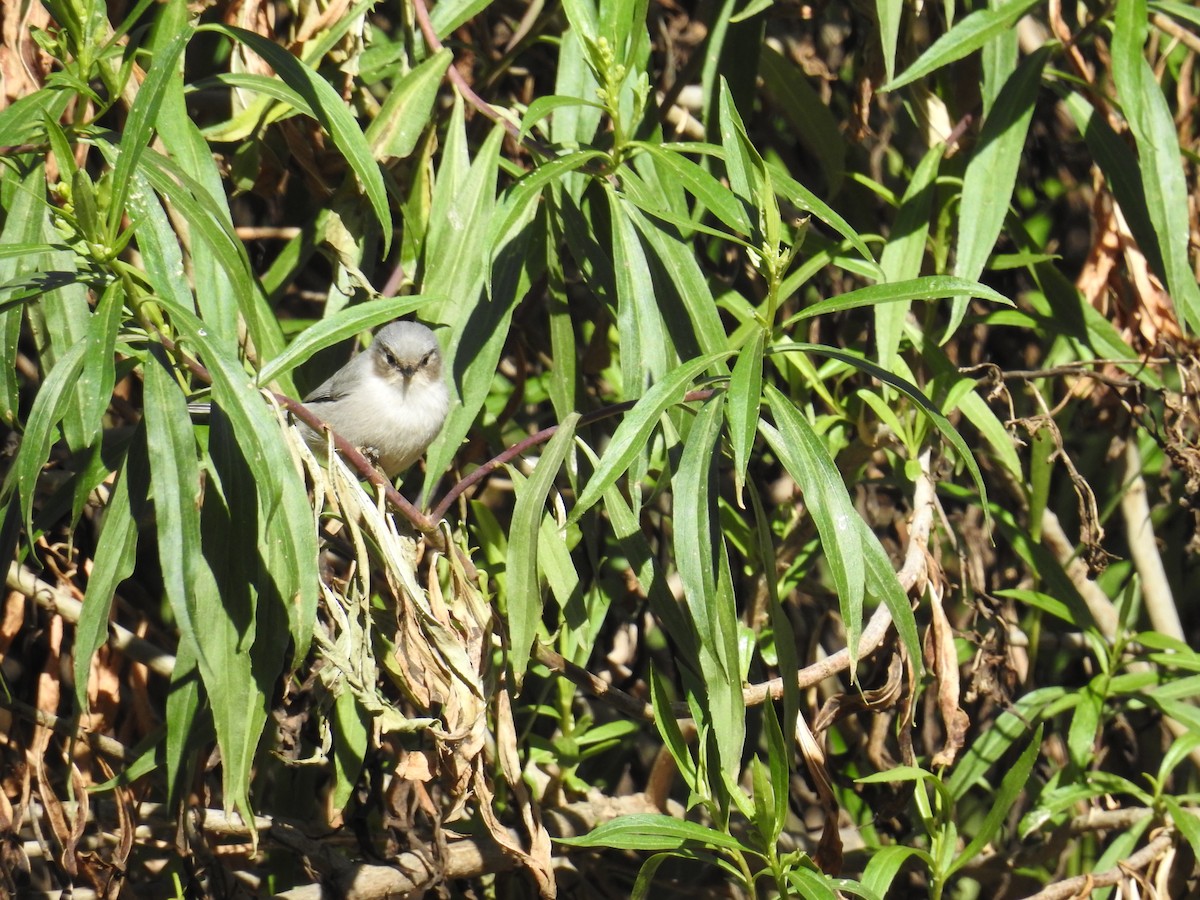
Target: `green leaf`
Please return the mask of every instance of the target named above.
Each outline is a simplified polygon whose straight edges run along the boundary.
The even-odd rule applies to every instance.
[[[1175,826],[1191,846],[1193,854],[1200,855],[1200,816],[1191,810],[1184,807],[1178,800],[1170,796],[1164,796],[1162,800]]]
[[[1147,207],[1146,196],[1141,179],[1137,156],[1127,142],[1111,128],[1103,115],[1098,113],[1081,92],[1071,91],[1061,98],[1087,145],[1090,154],[1101,171],[1129,226],[1130,231],[1154,272],[1165,280],[1165,272],[1159,238]],[[1129,355],[1127,349],[1122,355]]]
[[[838,900],[840,894],[831,886],[829,878],[801,865],[787,870],[786,876],[789,884],[799,895],[807,900]]]
[[[698,656],[705,694],[696,698],[712,727],[722,769],[735,782],[740,768],[745,732],[745,715],[737,643],[737,611],[731,595],[718,587],[722,577],[719,567],[728,567],[724,557],[724,537],[719,528],[713,529],[714,510],[710,499],[719,451],[717,446],[723,421],[723,397],[719,393],[702,406],[686,438],[677,470],[672,479],[674,510],[674,554],[686,604],[699,639]]]
[[[650,893],[658,869],[662,863],[677,856],[677,854],[667,852],[655,854],[646,859],[639,871],[630,895],[630,900],[646,900]]]
[[[42,209],[45,205],[45,167],[40,163],[29,167],[29,172],[22,179],[13,175],[6,178],[0,187],[7,188],[8,195],[5,199],[5,218],[0,236],[0,247],[13,248],[13,252],[0,255],[0,285],[35,269],[40,253],[52,248],[44,242]],[[17,420],[21,408],[20,391],[23,381],[15,365],[0,366],[0,420],[11,427]],[[5,360],[16,360],[19,340],[24,313],[20,308],[0,309],[0,345]],[[4,114],[13,108],[0,112],[0,123],[4,122]],[[20,252],[21,247],[39,249]]]
[[[1034,765],[1039,756],[1044,725],[1038,725],[1029,744],[1015,763],[1005,774],[982,825],[970,842],[954,860],[948,872],[947,877],[974,859],[996,836],[1022,791],[1027,789],[1027,784]]]
[[[659,227],[627,205],[626,211],[634,221],[645,243],[648,263],[651,269],[657,298],[678,353],[685,358],[701,354],[720,353],[728,347],[728,339],[706,278],[697,261],[692,247],[673,230]],[[721,361],[713,365],[713,374],[720,375],[726,372],[725,362]],[[682,309],[686,313],[686,319],[678,313]]]
[[[651,434],[665,410],[681,400],[684,391],[700,373],[714,363],[727,357],[728,352],[710,354],[682,363],[643,395],[617,428],[591,478],[581,493],[570,516],[570,522],[577,522],[582,516],[627,469],[635,457],[644,449]]]
[[[665,575],[641,528],[639,521],[616,486],[611,484],[604,494],[604,508],[622,553],[627,560],[640,588],[648,598],[651,610],[658,619],[664,631],[669,634],[681,657],[680,663],[684,669],[696,668],[697,640],[692,623],[667,587]]]
[[[1106,674],[1096,675],[1077,695],[1078,699],[1071,720],[1068,737],[1068,747],[1073,764],[1081,771],[1085,771],[1095,752],[1095,744],[1102,717],[1105,700],[1105,696],[1100,689],[1107,678]]]
[[[894,78],[895,70],[895,61],[900,25],[904,7],[903,0],[876,0],[875,5],[876,15],[879,25],[878,32],[880,41],[885,74],[885,79],[890,82]]]
[[[517,223],[528,215],[529,206],[538,200],[547,184],[559,182],[568,174],[605,157],[602,152],[591,150],[567,153],[551,161],[542,163],[521,178],[504,193],[498,212],[491,221],[487,245],[495,246],[496,239],[505,237]]]
[[[538,123],[557,110],[567,108],[584,106],[600,110],[606,109],[602,104],[592,101],[573,96],[548,95],[536,98],[528,107],[521,120],[518,138],[523,139]]]
[[[963,18],[929,47],[904,73],[880,87],[879,91],[894,91],[927,75],[948,64],[963,58],[1009,30],[1039,0],[1010,0],[997,8],[981,9]]]
[[[1144,0],[1118,0],[1112,48],[1112,73],[1124,114],[1138,150],[1140,174],[1149,214],[1159,241],[1168,289],[1180,320],[1194,333],[1200,330],[1200,290],[1189,257],[1190,228],[1187,198],[1188,186],[1180,158],[1179,140],[1172,114],[1154,73],[1144,54],[1146,8]]]
[[[3,494],[6,499],[15,487],[19,497],[27,534],[32,538],[35,533],[32,522],[32,516],[37,484],[42,468],[48,459],[57,428],[75,403],[74,389],[84,362],[87,347],[86,343],[77,343],[68,349],[58,360],[55,366],[44,379],[34,399],[16,459],[5,480]]]
[[[862,627],[865,570],[860,518],[854,508],[843,479],[827,449],[811,426],[791,401],[771,384],[766,386],[766,396],[776,423],[776,429],[762,421],[760,427],[777,456],[799,487],[821,538],[821,546],[832,575],[842,617],[848,636],[852,678],[857,659],[858,645]]]
[[[45,132],[45,121],[57,122],[61,119],[69,105],[77,99],[77,95],[69,91],[40,90],[15,99],[0,112],[0,143],[11,146],[34,143],[40,143],[40,138]]]
[[[573,442],[580,414],[572,413],[560,426],[540,457],[532,475],[518,491],[509,535],[507,569],[507,614],[509,630],[509,658],[516,687],[521,686],[542,614],[542,595],[538,573],[539,532],[546,500]]]
[[[879,539],[864,520],[859,519],[865,570],[865,587],[867,595],[885,604],[891,614],[893,624],[916,671],[921,672],[922,646],[913,610],[907,595]]]
[[[491,0],[443,0],[434,5],[430,13],[430,20],[434,30],[440,39],[444,39],[466,22],[475,16],[488,6]]]
[[[104,510],[103,525],[76,630],[74,654],[74,668],[76,708],[82,714],[88,710],[87,691],[91,661],[96,651],[107,640],[109,615],[117,586],[130,575],[134,568],[138,531],[131,509],[128,491],[127,458],[113,484],[109,500]]]
[[[354,172],[371,205],[383,236],[383,251],[385,256],[390,248],[392,233],[391,217],[384,180],[367,141],[345,103],[333,88],[315,72],[273,41],[248,30],[219,24],[208,24],[198,29],[216,31],[244,44],[266,61],[286,84],[306,99],[322,126],[326,129]]]
[[[872,850],[862,877],[862,884],[873,891],[881,897],[887,897],[892,883],[900,869],[910,858],[916,857],[925,862],[926,866],[932,867],[932,859],[927,852],[915,847],[891,845]]]
[[[633,814],[619,817],[602,824],[586,835],[570,838],[553,838],[558,843],[579,847],[604,847],[633,850],[676,850],[690,845],[720,849],[741,850],[741,844],[733,836],[696,823],[680,820],[668,815],[650,814]]]
[[[701,794],[707,790],[697,777],[697,766],[672,710],[669,693],[656,667],[652,664],[650,670],[651,701],[655,716],[655,724],[666,748],[674,760],[679,772],[685,783],[693,793]]]
[[[267,548],[271,595],[285,605],[289,637],[293,641],[295,658],[300,659],[307,653],[317,612],[317,537],[304,483],[285,441],[278,421],[238,359],[208,339],[205,325],[189,310],[164,303],[186,343],[198,350],[212,377],[212,401],[228,417],[257,496],[235,498],[242,504],[256,499],[261,545]],[[262,638],[282,650],[278,634]]]
[[[614,267],[617,304],[617,319],[622,383],[625,391],[632,394],[641,393],[647,384],[659,381],[667,371],[673,354],[663,323],[648,265],[636,230],[626,207],[614,191],[607,190],[612,226],[612,256]]]
[[[460,378],[457,386],[461,402],[453,404],[440,434],[426,452],[426,469],[430,474],[423,494],[428,497],[434,481],[447,467],[490,396],[495,382],[497,367],[509,333],[513,314],[518,302],[527,292],[532,281],[540,275],[539,268],[542,248],[532,242],[537,230],[532,222],[524,222],[500,244],[493,264],[491,296],[485,299],[476,284],[467,295],[446,295],[471,297],[473,302],[459,302],[453,310],[445,368]]]
[[[734,194],[703,167],[675,151],[656,144],[647,144],[640,145],[651,154],[669,177],[676,181],[695,197],[704,208],[711,212],[736,235],[749,236],[752,227],[743,205]]]
[[[145,365],[144,391],[147,458],[150,464],[150,487],[165,591],[188,653],[196,659],[213,708],[213,715],[222,755],[226,810],[237,809],[245,816],[250,815],[248,788],[252,757],[266,709],[255,723],[244,718],[246,698],[263,697],[253,687],[248,655],[236,653],[240,635],[234,630],[216,581],[203,552],[200,513],[202,492],[195,440],[185,400],[171,373],[154,358]]]
[[[980,733],[960,759],[945,781],[951,800],[959,800],[976,785],[984,783],[984,775],[1028,733],[1031,725],[1040,721],[1047,707],[1068,697],[1074,691],[1059,687],[1034,689],[1018,699],[1010,709],[1000,714],[987,729]]]
[[[866,243],[856,230],[839,214],[807,188],[791,176],[776,161],[769,161],[766,166],[776,193],[803,211],[812,215],[832,228],[849,242],[861,254],[870,277],[883,281],[883,275]]]
[[[226,87],[245,92],[252,92],[281,102],[293,112],[317,118],[308,102],[299,92],[274,77],[243,72],[223,72],[195,81],[185,91],[189,94],[216,87]],[[263,124],[261,112],[257,110],[251,124],[242,132],[221,131],[220,138],[232,141],[243,140],[248,137]],[[213,138],[211,127],[203,132]],[[216,128],[224,129],[224,125]]]
[[[721,141],[727,173],[733,194],[740,200],[750,221],[752,242],[757,244],[762,242],[760,211],[758,205],[759,189],[763,182],[763,161],[748,138],[744,124],[736,108],[727,82],[723,76],[720,82],[719,107],[719,121]]]
[[[264,386],[302,364],[315,354],[348,338],[419,309],[430,300],[423,295],[408,295],[401,297],[375,300],[345,308],[307,328],[288,345],[287,349],[264,365],[256,381]]]
[[[776,346],[778,350],[797,350],[827,356],[844,361],[862,370],[903,393],[918,404],[942,436],[950,443],[958,457],[971,475],[981,499],[981,504],[987,517],[988,513],[987,497],[981,473],[967,444],[937,407],[912,383],[884,371],[864,358],[851,352],[838,350],[828,346],[794,342]]]
[[[350,801],[361,773],[369,745],[370,720],[350,690],[342,690],[335,700],[330,722],[333,730],[333,741],[332,754],[334,765],[335,786],[330,799],[332,809],[341,812]]]
[[[113,282],[103,292],[90,319],[85,339],[86,351],[76,391],[80,404],[79,411],[82,431],[79,437],[82,446],[91,446],[101,433],[102,420],[111,400],[115,381],[115,345],[123,314],[124,288],[120,282]]]
[[[120,149],[111,179],[112,197],[107,207],[109,215],[107,229],[108,243],[114,246],[120,232],[128,196],[134,185],[133,174],[138,168],[142,154],[148,149],[161,105],[170,82],[181,77],[176,64],[194,33],[190,26],[177,34],[154,54],[152,63],[130,109],[129,114],[121,130]]]
[[[213,728],[208,716],[201,717],[202,692],[198,664],[189,642],[185,641],[179,645],[166,702],[166,745],[165,752],[169,802],[175,803],[190,790],[191,781],[188,777],[192,768],[188,763],[187,755],[197,753],[196,738],[201,734],[210,742]]]
[[[365,132],[365,138],[376,159],[404,159],[411,155],[424,131],[429,127],[431,113],[444,77],[453,56],[450,50],[443,48],[416,67],[392,86],[382,107]]]
[[[748,344],[740,350],[731,376],[726,411],[729,422],[730,440],[734,463],[734,483],[739,507],[744,508],[743,490],[750,454],[757,431],[759,409],[761,404],[765,332],[761,329],[756,328]]]
[[[993,289],[973,280],[943,275],[922,277],[901,281],[893,281],[861,288],[817,302],[790,317],[780,327],[785,330],[795,323],[818,316],[855,308],[903,301],[941,299],[951,297],[977,297],[1015,307],[1014,302]]]
[[[496,184],[499,152],[505,131],[498,125],[493,128],[472,160],[467,155],[465,125],[460,101],[456,102],[433,192],[430,222],[425,241],[423,274],[420,281],[422,292],[443,299],[423,313],[424,317],[445,324],[465,324],[474,306],[496,243],[483,240],[489,233],[496,210]]]
[[[776,844],[787,821],[791,792],[790,788],[791,754],[790,742],[784,737],[773,703],[769,699],[765,704],[764,728],[767,747],[772,803],[773,803],[772,818],[773,827],[767,837],[767,845],[772,846]]]
[[[978,147],[967,166],[962,193],[956,254],[955,275],[973,281],[980,276],[1002,228],[1014,187],[1043,69],[1052,48],[1046,44],[1023,61],[1004,85],[982,129]],[[967,302],[965,297],[955,304],[945,331],[946,339],[953,335],[965,314]]]
[[[1200,10],[1188,3],[1180,2],[1180,0],[1153,0],[1149,4],[1150,9],[1164,13],[1187,22],[1200,28]]]

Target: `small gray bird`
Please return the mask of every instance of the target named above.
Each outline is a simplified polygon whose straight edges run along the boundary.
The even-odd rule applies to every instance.
[[[401,321],[388,324],[377,333],[368,349],[355,357],[303,400],[306,406],[336,432],[377,462],[391,479],[415,462],[440,432],[449,408],[449,393],[442,374],[441,350],[432,330],[417,322]],[[326,436],[300,424],[306,441],[316,453],[323,453],[327,445]]]

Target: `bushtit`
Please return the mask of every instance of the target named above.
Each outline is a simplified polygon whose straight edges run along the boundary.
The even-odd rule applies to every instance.
[[[441,350],[432,330],[418,323],[401,320],[382,327],[367,350],[359,354],[304,399],[305,406],[348,441],[376,461],[390,479],[416,461],[440,431],[449,409],[449,392],[443,379]],[[324,453],[328,438],[301,424],[305,440],[316,453]]]

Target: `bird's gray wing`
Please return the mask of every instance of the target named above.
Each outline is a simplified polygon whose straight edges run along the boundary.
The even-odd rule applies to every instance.
[[[361,360],[365,360],[367,354],[363,353],[357,356],[310,393],[304,399],[305,404],[314,403],[333,402],[344,398],[356,380],[355,376],[362,367]]]

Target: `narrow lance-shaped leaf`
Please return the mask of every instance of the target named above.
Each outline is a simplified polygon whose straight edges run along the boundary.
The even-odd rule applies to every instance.
[[[514,311],[519,300],[527,293],[529,284],[538,276],[538,251],[543,249],[533,242],[537,224],[526,221],[516,223],[514,231],[501,242],[491,269],[492,287],[490,299],[485,301],[477,284],[472,289],[473,303],[460,302],[453,314],[457,317],[451,326],[445,367],[457,380],[458,403],[453,402],[440,434],[426,452],[426,469],[433,476],[440,475],[449,464],[491,393],[497,366],[508,336]],[[431,476],[422,493],[426,501],[436,479]],[[532,215],[536,210],[531,207],[527,214]]]
[[[920,672],[922,656],[920,638],[912,607],[886,552],[867,523],[860,518],[859,522],[864,554],[866,591],[868,595],[884,603],[890,613],[898,634],[907,653],[914,671]]]
[[[979,493],[985,516],[990,522],[986,491],[980,470],[967,444],[933,402],[915,385],[884,370],[862,357],[849,352],[822,345],[796,342],[776,348],[782,350],[795,350],[827,356],[844,361],[864,371],[883,382],[892,386],[916,402],[941,434],[951,445],[971,476]]]
[[[526,670],[542,612],[542,597],[537,563],[540,525],[547,496],[573,442],[579,414],[573,412],[560,426],[542,454],[531,476],[517,495],[509,538],[507,571],[509,643],[510,657],[515,683],[519,688]]]
[[[1050,49],[1048,45],[1037,50],[1021,63],[1002,89],[981,132],[979,147],[968,165],[963,187],[956,252],[955,276],[973,281],[979,278],[1001,231],[1013,191],[1044,65],[1049,57]],[[944,333],[947,339],[955,333],[966,311],[969,297],[961,296],[956,301]]]
[[[1150,217],[1157,235],[1168,287],[1179,318],[1194,333],[1200,330],[1200,289],[1189,256],[1191,236],[1187,199],[1189,191],[1180,157],[1179,139],[1172,114],[1143,49],[1147,13],[1145,0],[1119,0],[1114,31],[1112,73],[1124,114],[1138,150],[1139,168]]]
[[[679,465],[672,479],[673,507],[674,553],[686,603],[699,638],[698,656],[706,694],[694,698],[705,710],[711,723],[723,769],[735,777],[740,765],[744,720],[737,646],[737,618],[735,604],[718,589],[718,567],[722,561],[718,546],[725,539],[719,529],[713,529],[714,512],[710,495],[719,456],[717,445],[723,421],[723,395],[718,394],[702,406],[687,436]]]
[[[173,803],[190,788],[190,784],[184,777],[187,773],[188,754],[198,752],[193,732],[197,731],[202,696],[198,664],[190,644],[184,641],[179,645],[166,704],[165,766],[167,775],[168,801]],[[212,726],[205,718],[205,740],[211,740]]]
[[[760,328],[756,328],[750,340],[739,353],[730,381],[729,393],[726,408],[730,429],[730,441],[734,462],[734,482],[738,505],[745,509],[743,491],[750,454],[757,431],[758,414],[761,401],[765,332]]]
[[[617,428],[590,480],[580,495],[570,517],[570,521],[577,521],[627,469],[634,458],[644,447],[664,410],[682,399],[683,391],[698,375],[715,362],[728,357],[729,353],[714,353],[683,363],[645,393]]]
[[[269,361],[260,371],[257,381],[260,385],[266,385],[279,376],[290,372],[318,352],[352,336],[419,309],[430,299],[422,295],[409,295],[404,297],[381,299],[345,308],[307,328],[290,343],[285,351]]]
[[[1015,305],[1010,299],[981,283],[963,278],[942,275],[922,277],[899,282],[890,282],[867,286],[819,301],[790,317],[781,327],[786,329],[792,324],[818,316],[854,308],[904,301],[938,299],[953,297],[978,297],[1011,306]]]
[[[762,239],[759,211],[754,201],[757,191],[763,180],[763,163],[747,137],[745,127],[734,103],[728,84],[722,76],[720,83],[719,111],[720,135],[728,177],[734,194],[740,199],[745,209],[746,217],[751,226],[752,242],[759,243]]]
[[[788,398],[769,384],[765,393],[778,429],[762,421],[760,427],[774,451],[802,492],[806,507],[817,528],[838,596],[840,611],[847,631],[853,674],[861,631],[865,573],[861,534],[857,522],[859,517],[853,506],[841,475],[827,449],[811,426]]]
[[[154,518],[165,593],[181,633],[181,639],[190,644],[206,678],[216,679],[217,673],[204,653],[203,636],[210,616],[223,614],[213,578],[201,551],[200,516],[201,486],[196,444],[186,403],[179,386],[163,361],[154,353],[144,366],[144,392],[147,459],[151,468],[149,488],[153,501]]]
[[[128,479],[124,464],[112,486],[110,497],[105,509],[103,525],[76,630],[74,657],[74,668],[77,710],[82,714],[87,712],[88,678],[93,655],[107,639],[109,615],[117,586],[132,573],[137,542],[137,523],[132,514],[128,492]]]
[[[87,347],[85,343],[78,343],[67,350],[44,380],[34,399],[17,457],[5,480],[3,495],[7,500],[14,488],[18,491],[27,534],[33,536],[32,513],[38,478],[47,459],[58,427],[74,402],[74,387],[83,363]]]
[[[892,91],[919,79],[942,67],[967,56],[997,36],[1009,30],[1039,0],[1012,0],[997,8],[978,10],[963,18],[933,44],[901,75],[881,87],[880,91]]]
[[[246,45],[271,65],[281,79],[305,98],[353,170],[369,201],[383,235],[383,249],[385,256],[390,247],[392,228],[387,194],[382,175],[363,134],[345,103],[325,80],[276,43],[256,33],[236,27],[215,24],[202,26],[204,30],[213,30],[226,35]]]
[[[700,824],[686,821],[668,815],[650,814],[624,815],[598,826],[586,835],[573,838],[555,838],[555,842],[580,847],[610,847],[618,849],[657,850],[677,849],[689,844],[705,847],[742,850],[741,845],[735,837]]]
[[[881,46],[885,77],[889,83],[894,78],[896,53],[901,19],[904,7],[903,0],[875,0],[876,15],[879,25],[878,33]]]
[[[316,535],[303,481],[286,446],[276,418],[238,360],[227,355],[220,346],[209,341],[203,324],[191,311],[171,305],[167,305],[173,323],[200,354],[213,378],[213,400],[228,417],[257,489],[259,512],[267,530],[266,537],[291,565],[277,567],[271,572],[280,600],[286,604],[289,630],[298,658],[307,652],[316,615],[317,581],[313,567],[317,558]]]
[[[181,77],[175,65],[193,33],[190,27],[177,34],[153,56],[153,61],[139,90],[121,132],[120,150],[111,180],[113,195],[108,205],[109,217],[107,232],[109,243],[114,245],[120,231],[122,218],[125,214],[127,197],[134,185],[133,174],[150,142],[157,115],[170,80]]]
[[[780,600],[778,579],[774,577],[764,577],[768,595],[770,620],[777,666],[783,676],[783,715],[780,727],[783,733],[789,736],[793,734],[800,705],[800,692],[797,683],[785,674],[798,671],[800,667],[794,631],[789,617]],[[757,563],[764,573],[773,573],[777,557],[770,519],[758,490],[751,484],[750,494],[757,538],[755,545],[758,556]]]
[[[900,204],[891,236],[881,255],[880,266],[888,282],[900,282],[915,278],[920,275],[928,235],[934,183],[946,146],[940,143],[929,149],[915,168]],[[877,358],[881,367],[890,371],[901,340],[903,323],[909,308],[909,303],[877,306],[875,312]]]
[[[659,302],[668,311],[663,314],[671,331],[685,326],[671,324],[677,317],[669,312],[680,307],[684,308],[696,347],[694,351],[684,352],[690,343],[679,333],[673,339],[680,356],[720,352],[728,346],[728,340],[709,285],[691,247],[677,237],[673,231],[658,227],[636,211],[627,207],[627,211],[637,226],[647,246],[647,256],[655,282],[655,288]],[[713,366],[714,374],[724,374],[724,362]]]
[[[1029,743],[1016,762],[1004,775],[993,802],[979,830],[951,865],[948,874],[952,873],[976,858],[979,852],[996,836],[1022,791],[1028,789],[1028,781],[1034,765],[1039,756],[1044,725],[1039,724]]]
[[[662,319],[647,261],[629,212],[616,193],[607,190],[612,226],[612,255],[616,280],[618,334],[623,385],[627,392],[640,393],[646,384],[660,380],[667,369],[672,353]]]
[[[422,133],[428,126],[431,111],[446,71],[454,54],[444,48],[425,60],[396,83],[388,94],[382,107],[367,129],[365,137],[376,159],[407,158],[413,151]]]

